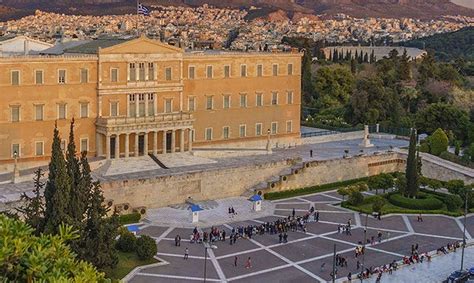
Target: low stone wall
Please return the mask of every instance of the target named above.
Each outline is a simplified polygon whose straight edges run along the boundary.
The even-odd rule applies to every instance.
[[[322,143],[346,140],[363,139],[364,135],[364,131],[355,131],[353,132],[341,133],[326,135],[317,136],[304,138],[301,139],[302,144],[311,144]]]
[[[474,183],[474,169],[468,168],[432,155],[431,154],[421,153],[422,161],[422,174],[427,177],[444,181],[450,181],[448,180],[458,179],[463,180],[466,184],[470,184]]]

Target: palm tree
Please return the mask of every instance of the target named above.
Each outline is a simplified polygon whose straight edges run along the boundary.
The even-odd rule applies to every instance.
[[[410,111],[410,107],[411,101],[417,99],[419,94],[417,89],[413,87],[403,87],[400,94],[403,99],[407,100],[407,113],[411,112]]]

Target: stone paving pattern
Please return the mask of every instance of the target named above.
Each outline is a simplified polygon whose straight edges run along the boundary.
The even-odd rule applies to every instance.
[[[424,222],[417,222],[415,216],[397,214],[386,216],[379,220],[333,205],[339,197],[334,191],[316,194],[275,201],[268,207],[267,216],[256,216],[249,212],[237,219],[233,219],[221,212],[217,212],[213,219],[222,218],[216,226],[220,229],[225,229],[228,236],[231,228],[241,225],[255,225],[290,215],[294,207],[297,215],[302,215],[313,205],[320,209],[320,222],[308,222],[307,233],[300,232],[288,232],[288,243],[278,244],[278,235],[255,235],[250,239],[238,239],[236,244],[230,245],[228,241],[219,241],[212,244],[218,248],[210,250],[207,262],[207,281],[212,282],[322,282],[330,280],[334,244],[338,252],[348,260],[348,267],[338,267],[338,281],[342,282],[349,272],[357,273],[356,265],[357,259],[368,267],[386,264],[410,254],[412,244],[419,244],[419,252],[429,252],[449,243],[462,240],[462,230],[459,224],[464,219],[435,215],[423,215]],[[170,264],[158,267],[144,267],[132,276],[130,282],[190,282],[203,280],[204,260],[204,248],[202,244],[191,244],[187,239],[192,232],[192,228],[161,226],[156,217],[154,222],[142,224],[140,234],[148,234],[156,239],[158,247],[158,257]],[[354,258],[354,250],[359,242],[363,242],[365,236],[369,239],[380,231],[382,232],[382,243],[376,241],[374,245],[367,245],[365,257]],[[337,232],[338,225],[347,223],[349,217],[353,222],[352,236]],[[389,282],[416,282],[414,281],[397,281],[398,271],[392,275],[384,274],[384,279],[391,278]],[[468,231],[473,235],[474,214],[468,217]],[[405,268],[425,270],[429,263],[424,263]],[[179,234],[183,239],[179,248],[174,245],[174,237]],[[252,261],[252,267],[247,269],[244,264],[249,256]],[[189,260],[183,260],[184,250],[189,247]],[[466,249],[467,256],[474,257],[474,249]],[[232,202],[227,200],[222,202],[218,201],[219,206],[228,205]],[[438,274],[439,281],[450,273]],[[238,257],[238,267],[234,266],[234,256]],[[364,227],[367,220],[367,235],[364,235]],[[239,211],[242,204],[235,203],[234,205]],[[211,209],[207,217],[211,217]],[[210,230],[203,227],[204,232]]]

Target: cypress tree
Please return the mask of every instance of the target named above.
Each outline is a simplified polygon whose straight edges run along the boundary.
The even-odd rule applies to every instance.
[[[364,63],[363,62],[363,52],[361,51],[359,55],[358,62],[360,64]]]
[[[69,214],[70,195],[71,185],[71,180],[68,174],[65,160],[61,149],[59,133],[57,128],[57,124],[55,124],[52,148],[51,159],[49,165],[49,174],[44,193],[45,201],[45,207],[44,232],[48,234],[57,234],[59,231],[59,227],[61,223],[72,224],[71,218]]]
[[[312,60],[311,56],[309,52],[305,52],[303,58],[301,71],[302,73],[302,83],[303,101],[308,102],[310,101],[313,94],[313,87],[312,74],[311,70]]]
[[[416,130],[412,128],[410,139],[409,149],[406,168],[406,180],[407,184],[406,189],[406,193],[408,197],[415,197],[417,194],[419,186],[418,170],[418,160],[416,154]]]
[[[84,184],[84,179],[82,181],[79,161],[76,155],[76,147],[74,137],[74,119],[71,120],[70,127],[69,140],[67,148],[66,158],[67,164],[68,174],[71,180],[70,200],[69,209],[69,214],[71,218],[76,229],[80,229],[80,227],[84,217],[86,206],[86,198],[87,200]]]
[[[338,52],[336,48],[334,48],[333,51],[333,62],[337,62],[339,58]]]
[[[347,61],[351,60],[350,59],[350,55],[348,50],[346,50],[345,59]]]
[[[369,62],[369,60],[368,53],[365,53],[363,61],[367,63]]]
[[[372,49],[370,57],[370,63],[372,63],[370,64],[375,63],[375,57],[374,50]]]
[[[359,56],[358,55],[358,50],[355,51],[355,57],[354,55],[355,60],[358,60]]]
[[[344,59],[344,54],[342,49],[340,53],[339,51],[339,61],[343,61]]]
[[[33,196],[31,197],[24,193],[21,196],[21,203],[24,204],[17,209],[21,214],[24,218],[26,223],[35,229],[35,235],[39,236],[43,230],[44,212],[44,208],[42,192],[45,184],[40,180],[43,176],[42,169],[40,168],[35,171],[34,184]]]
[[[83,253],[80,254],[83,259],[90,262],[100,270],[107,268],[111,268],[115,267],[118,261],[117,252],[115,248],[115,239],[118,234],[118,228],[119,226],[118,217],[115,213],[112,217],[107,217],[108,208],[104,206],[104,197],[99,182],[97,181],[92,184],[88,202],[88,206],[86,214],[86,221],[81,240],[83,244]],[[83,161],[87,163],[87,158]]]

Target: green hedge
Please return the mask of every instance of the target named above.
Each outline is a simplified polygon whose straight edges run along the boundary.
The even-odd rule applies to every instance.
[[[136,212],[138,213],[133,213],[121,215],[119,215],[119,223],[122,225],[128,224],[137,223],[140,221],[141,217],[140,213]]]
[[[343,187],[357,183],[367,181],[367,177],[356,179],[332,183],[309,187],[291,190],[282,191],[265,193],[264,198],[268,200],[274,200],[287,198],[297,196],[332,190],[341,187]]]
[[[409,209],[420,210],[437,210],[443,208],[443,202],[439,199],[424,193],[418,193],[423,198],[414,199],[408,198],[401,195],[397,193],[393,194],[389,194],[388,199],[391,204],[401,207]]]
[[[441,214],[449,216],[457,217],[463,215],[462,213],[458,212],[450,212],[446,210],[440,210],[442,209],[434,210],[424,210],[406,209],[402,208],[398,209],[391,208],[387,209],[386,208],[382,208],[382,215],[398,213],[409,214]],[[363,208],[349,205],[346,201],[340,204],[342,207],[356,211],[364,213],[372,214],[372,209],[370,208]],[[474,208],[473,210],[470,212],[474,212]]]

